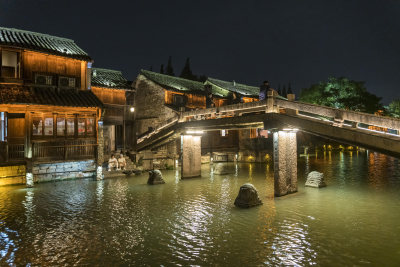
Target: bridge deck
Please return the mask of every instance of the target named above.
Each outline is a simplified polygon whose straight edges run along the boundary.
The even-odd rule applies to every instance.
[[[263,128],[269,129],[273,128],[290,126],[313,134],[323,136],[334,140],[364,147],[394,155],[400,157],[400,136],[398,135],[400,127],[400,120],[388,117],[379,116],[358,112],[343,110],[298,102],[275,99],[272,101],[264,101],[238,104],[226,106],[218,108],[204,109],[186,112],[182,113],[179,119],[175,118],[158,128],[153,132],[141,138],[138,142],[137,150],[142,150],[156,145],[160,145],[166,142],[180,134],[187,129],[201,129],[205,131],[224,129]],[[396,134],[390,134],[356,127],[359,123],[392,129]],[[283,113],[265,113],[273,107],[267,107],[272,104],[275,112],[283,111]],[[298,113],[304,112],[312,114],[316,117],[305,116]]]

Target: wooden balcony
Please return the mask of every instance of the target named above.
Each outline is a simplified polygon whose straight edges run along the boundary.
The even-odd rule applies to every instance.
[[[0,142],[0,163],[16,162],[25,160],[24,159],[24,144],[16,144],[5,142]]]
[[[95,159],[96,155],[97,148],[97,144],[96,140],[68,140],[64,141],[49,141],[43,142],[37,141],[32,143],[32,156],[33,160],[37,161],[58,160],[74,160],[91,159]]]

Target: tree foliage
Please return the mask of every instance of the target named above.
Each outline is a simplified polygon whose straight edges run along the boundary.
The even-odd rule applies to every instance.
[[[291,88],[291,84],[289,83],[288,87],[287,94],[293,94],[293,92]]]
[[[204,75],[200,75],[197,79],[197,81],[205,83],[204,82],[209,78],[207,76],[203,74]]]
[[[400,118],[400,99],[395,99],[390,103],[386,109],[388,114],[393,117],[398,118]]]
[[[185,64],[180,75],[181,78],[183,78],[191,80],[197,80],[197,78],[192,72],[190,65],[190,60],[189,56],[186,60]]]
[[[282,94],[280,95],[286,98],[287,96],[287,94],[286,85],[283,85]]]
[[[168,61],[165,74],[167,75],[174,76],[175,76],[172,65],[172,60],[170,55]]]
[[[160,71],[161,74],[164,74],[164,66],[165,65],[161,64]]]
[[[380,102],[381,98],[368,92],[365,87],[364,82],[355,81],[344,78],[336,78],[332,77],[326,82],[320,82],[319,84],[315,84],[308,88],[303,89],[300,95],[300,101],[337,108],[346,109],[370,113],[373,113],[383,108]]]

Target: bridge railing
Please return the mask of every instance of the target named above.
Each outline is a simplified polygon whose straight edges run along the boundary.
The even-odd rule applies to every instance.
[[[279,108],[287,109],[286,110],[289,115],[288,110],[294,110],[308,114],[330,118],[333,122],[341,122],[348,121],[354,123],[354,125],[363,124],[391,129],[395,130],[398,136],[400,133],[400,119],[398,119],[359,112],[339,109],[323,106],[295,101],[290,101],[282,99],[278,97],[269,97],[267,100],[236,104],[218,107],[194,110],[181,113],[181,117],[175,117],[156,127],[154,131],[138,139],[138,143],[140,143],[146,139],[156,134],[162,130],[177,123],[193,120],[215,119],[227,117],[239,116],[246,113],[261,112],[279,112]]]
[[[275,104],[281,108],[293,109],[311,114],[332,118],[336,121],[348,121],[356,123],[361,123],[373,126],[382,127],[392,129],[399,131],[400,129],[400,119],[382,116],[359,112],[328,107],[312,104],[295,101],[288,101],[277,99],[275,99]]]
[[[138,144],[142,142],[147,139],[156,134],[162,130],[173,125],[177,123],[179,119],[178,117],[173,117],[169,119],[166,122],[159,125],[151,132],[139,138],[138,138],[137,142]]]
[[[185,112],[184,111],[181,117],[181,120],[184,121],[189,118],[200,119],[204,119],[204,116],[209,115],[216,115],[216,119],[220,114],[222,118],[225,115],[230,115],[227,113],[232,113],[236,115],[235,113],[244,113],[260,111],[265,111],[266,107],[266,100],[263,101],[257,101],[245,103],[241,103],[224,106],[211,108],[194,110]]]
[[[193,119],[196,120],[203,120],[208,115],[214,115],[216,116],[211,118],[219,118],[238,115],[237,113],[245,113],[261,111],[265,111],[266,105],[266,101],[253,101],[255,102],[242,103],[224,106],[211,108],[194,110],[185,112],[183,112],[179,118],[175,117],[171,118],[164,123],[159,125],[151,132],[137,139],[138,144],[151,137],[156,134],[162,130],[171,126],[179,122],[182,122]]]

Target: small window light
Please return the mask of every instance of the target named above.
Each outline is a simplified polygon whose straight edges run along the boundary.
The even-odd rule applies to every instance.
[[[134,107],[130,107],[130,112],[134,112],[135,110],[135,108]]]

